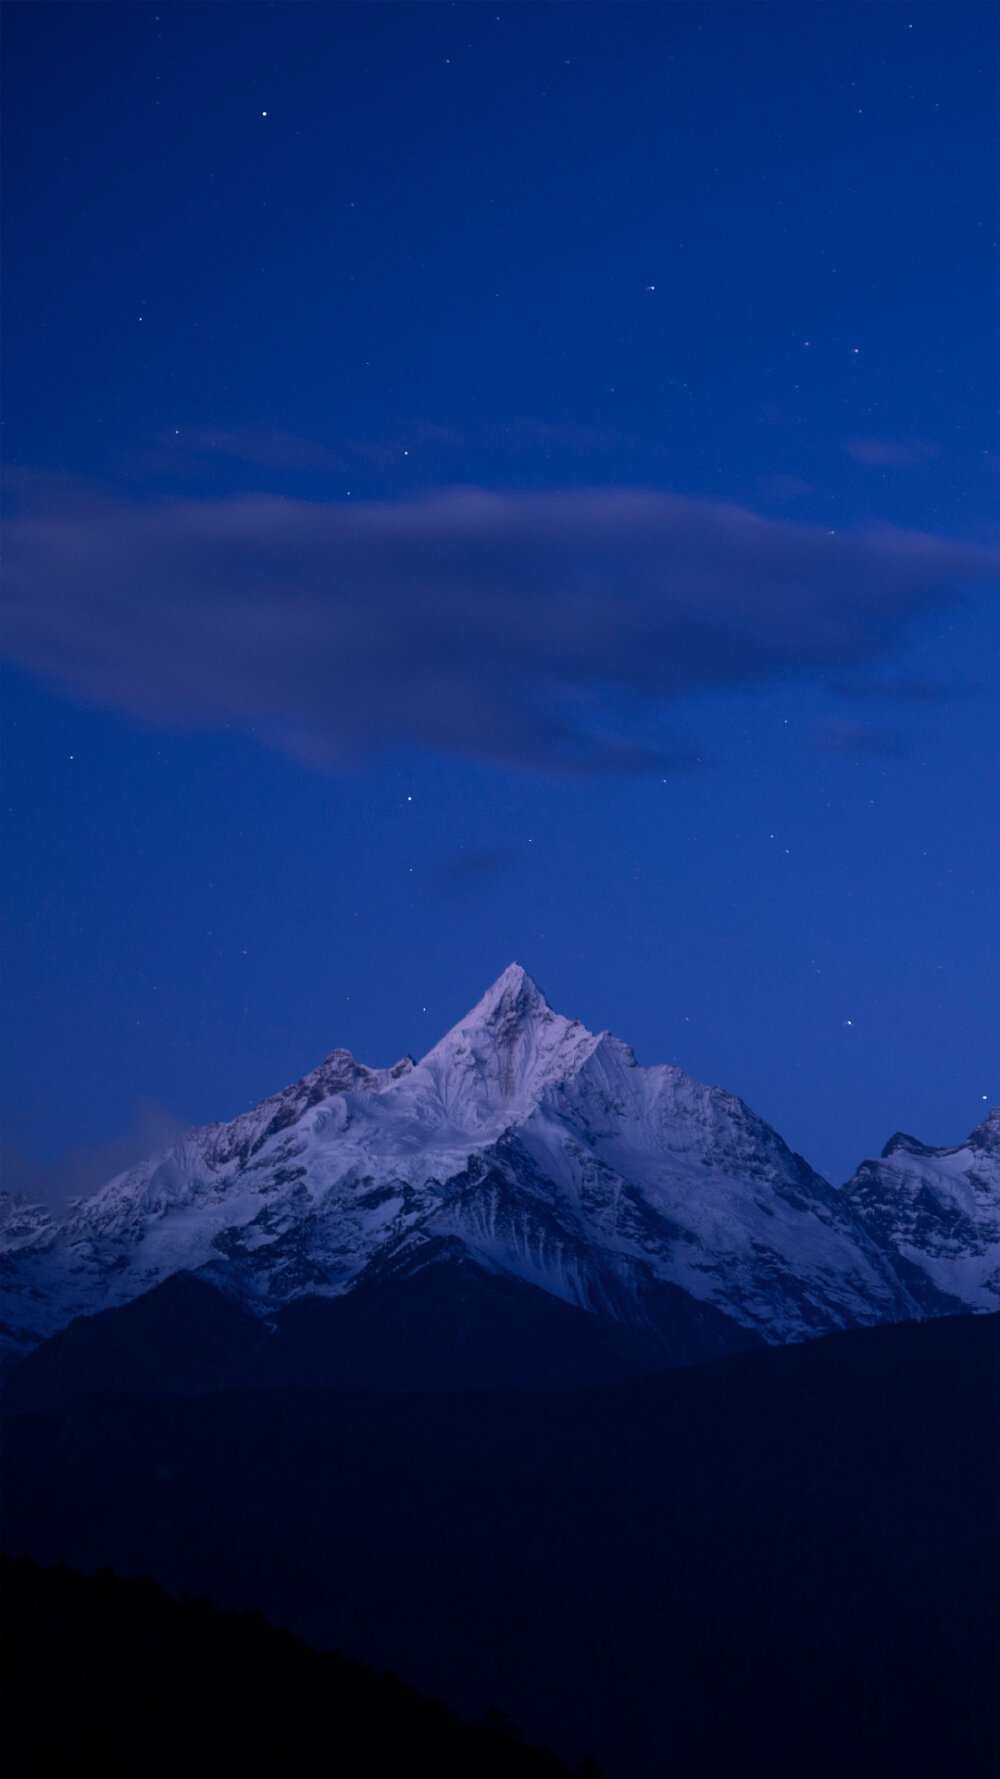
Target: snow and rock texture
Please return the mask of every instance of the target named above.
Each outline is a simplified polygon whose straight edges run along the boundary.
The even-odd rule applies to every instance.
[[[852,1209],[869,1234],[891,1256],[896,1271],[925,1314],[939,1314],[942,1298],[950,1298],[953,1308],[986,1312],[1000,1310],[1000,1108],[994,1108],[962,1145],[935,1149],[902,1132],[894,1134],[878,1159],[863,1162],[844,1190]]]
[[[641,1068],[626,1044],[555,1014],[524,970],[513,964],[460,1024],[420,1061],[372,1071],[339,1049],[302,1081],[230,1123],[209,1126],[118,1177],[58,1219],[24,1203],[11,1207],[5,1236],[5,1335],[13,1354],[24,1353],[80,1316],[128,1304],[183,1270],[216,1287],[271,1329],[307,1298],[314,1308],[369,1304],[368,1322],[386,1327],[387,1307],[407,1294],[425,1316],[439,1303],[492,1303],[498,1341],[510,1340],[521,1306],[547,1306],[561,1324],[603,1330],[626,1370],[685,1363],[760,1341],[779,1344],[846,1327],[987,1305],[952,1259],[955,1243],[996,1239],[996,1165],[977,1206],[962,1162],[948,1173],[955,1214],[926,1210],[927,1193],[944,1206],[935,1173],[897,1204],[892,1170],[845,1193],[830,1186],[734,1095],[695,1082],[675,1067]]]

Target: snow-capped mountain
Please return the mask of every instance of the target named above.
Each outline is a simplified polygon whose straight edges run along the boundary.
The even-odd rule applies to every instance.
[[[867,1231],[891,1255],[896,1272],[926,1314],[940,1313],[941,1298],[951,1297],[953,1308],[988,1312],[1000,1310],[1000,1110],[998,1106],[960,1146],[932,1148],[898,1131],[885,1147],[879,1160],[864,1161],[843,1190],[854,1212]]]
[[[230,1123],[210,1125],[116,1178],[58,1218],[35,1206],[11,1204],[0,1240],[6,1272],[6,1336],[14,1352],[26,1352],[78,1316],[129,1303],[181,1272],[216,1286],[268,1329],[301,1300],[385,1302],[420,1278],[424,1312],[439,1279],[459,1280],[463,1316],[489,1293],[511,1316],[512,1291],[583,1328],[641,1342],[644,1367],[684,1362],[761,1341],[781,1344],[839,1328],[987,1305],[988,1284],[941,1259],[949,1242],[997,1240],[997,1181],[982,1176],[982,1203],[969,1198],[968,1175],[940,1158],[974,1152],[907,1150],[934,1159],[967,1220],[926,1210],[929,1174],[895,1199],[895,1150],[841,1192],[822,1179],[738,1098],[667,1066],[642,1068],[626,1044],[555,1014],[524,970],[512,964],[471,1012],[421,1060],[373,1071],[338,1049],[300,1082]]]

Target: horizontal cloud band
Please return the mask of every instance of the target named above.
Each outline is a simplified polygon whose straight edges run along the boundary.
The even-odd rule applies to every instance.
[[[663,763],[657,750],[602,731],[596,714],[608,696],[638,712],[694,688],[733,686],[857,666],[893,648],[908,622],[967,583],[1000,580],[995,554],[928,535],[887,529],[858,536],[766,521],[741,508],[628,489],[506,495],[459,488],[407,502],[323,505],[261,496],[143,506],[69,497],[13,518],[7,528],[7,650],[19,663],[54,677],[79,695],[148,718],[194,724],[243,723],[316,760],[334,761],[360,749],[401,741],[542,769],[595,770]]]

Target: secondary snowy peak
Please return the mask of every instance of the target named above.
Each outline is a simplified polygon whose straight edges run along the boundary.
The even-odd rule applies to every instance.
[[[957,1146],[934,1148],[901,1131],[892,1136],[878,1160],[864,1161],[844,1189],[844,1195],[863,1227],[883,1248],[921,1306],[933,1310],[944,1296],[955,1306],[987,1311],[1000,1309],[1000,1110],[998,1106]]]
[[[994,1107],[963,1143],[948,1147],[934,1147],[905,1132],[896,1132],[889,1140],[881,1152],[881,1159],[886,1160],[902,1152],[909,1155],[921,1157],[931,1157],[941,1160],[947,1157],[962,1155],[969,1151],[978,1152],[986,1156],[1000,1159],[1000,1107]]]
[[[973,1130],[968,1140],[968,1147],[1000,1162],[1000,1105],[991,1109],[986,1118]]]

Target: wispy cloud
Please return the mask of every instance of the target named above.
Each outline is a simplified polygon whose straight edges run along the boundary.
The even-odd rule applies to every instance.
[[[537,769],[600,771],[676,763],[677,749],[648,740],[641,716],[694,689],[748,686],[791,675],[851,672],[893,650],[911,621],[950,598],[958,584],[1000,580],[997,554],[929,535],[886,529],[858,536],[772,521],[735,507],[622,488],[506,495],[464,487],[408,501],[326,504],[264,496],[140,505],[97,499],[78,490],[63,503],[49,484],[46,499],[8,524],[6,647],[26,667],[49,674],[78,694],[144,718],[189,724],[240,723],[317,763],[336,763],[364,749],[404,742]],[[608,726],[607,708],[629,713],[616,732]]]
[[[899,441],[868,437],[855,437],[844,441],[843,450],[858,462],[868,467],[911,467],[940,455],[934,447],[919,441]]]
[[[210,474],[220,459],[227,459],[267,471],[306,471],[343,474],[347,459],[322,445],[270,425],[259,424],[232,428],[189,426],[171,429],[145,448],[128,456],[129,474],[190,477]]]
[[[758,476],[757,485],[761,497],[766,501],[782,503],[811,496],[816,492],[813,485],[794,475],[777,473]]]
[[[635,439],[619,431],[598,429],[569,422],[542,421],[519,416],[503,425],[480,429],[484,442],[494,442],[513,450],[558,450],[584,455],[607,454],[637,443]]]
[[[104,1144],[78,1148],[53,1164],[40,1163],[18,1145],[5,1143],[0,1161],[0,1181],[4,1190],[61,1209],[71,1198],[87,1196],[116,1175],[134,1166],[151,1154],[171,1146],[189,1134],[191,1127],[180,1122],[153,1101],[143,1101],[136,1106],[134,1129]]]
[[[943,704],[961,698],[973,697],[981,693],[982,687],[976,682],[947,682],[924,678],[887,678],[870,675],[863,675],[830,682],[829,689],[838,697],[853,702],[887,703],[901,706],[924,707]]]
[[[485,847],[460,850],[450,855],[444,862],[441,869],[441,879],[447,886],[465,889],[478,884],[485,885],[506,874],[524,861],[523,852],[507,847]]]
[[[322,446],[291,433],[266,425],[255,425],[231,429],[203,427],[188,428],[174,435],[182,448],[211,455],[224,455],[261,467],[273,469],[340,469],[344,460]]]
[[[817,733],[817,741],[821,750],[850,757],[872,756],[886,758],[898,758],[910,753],[914,737],[904,732],[871,724],[837,721],[832,721],[821,726]]]

